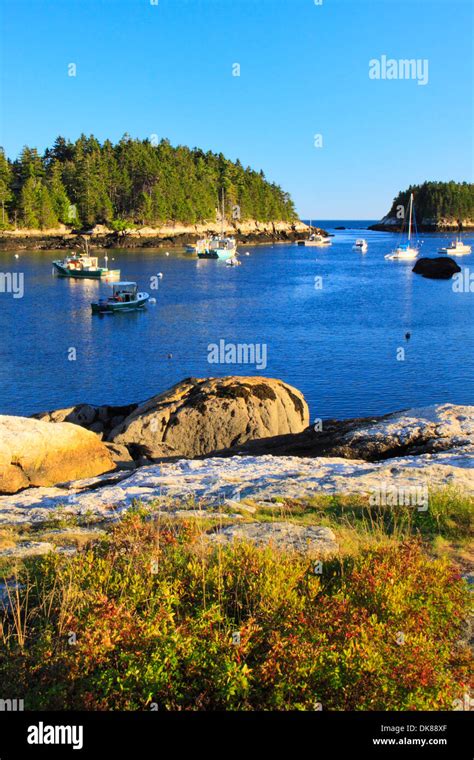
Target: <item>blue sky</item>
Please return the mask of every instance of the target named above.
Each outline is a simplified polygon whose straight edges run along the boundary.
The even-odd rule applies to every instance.
[[[467,0],[323,0],[321,6],[310,0],[157,0],[78,0],[3,0],[1,44],[1,143],[10,157],[15,157],[25,143],[43,150],[60,134],[74,140],[81,132],[116,141],[126,132],[138,137],[168,137],[173,143],[212,149],[260,170],[291,193],[302,218],[376,218],[384,214],[398,190],[424,179],[473,181],[473,129],[472,4]],[[369,60],[383,56],[429,60],[429,82],[424,87],[413,80],[370,80]],[[314,134],[322,134],[323,148],[314,147]],[[76,63],[76,77],[67,76],[69,63]],[[231,76],[234,63],[240,63],[240,77]]]

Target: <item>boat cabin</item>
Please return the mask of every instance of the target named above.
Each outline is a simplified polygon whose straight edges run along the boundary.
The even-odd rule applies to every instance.
[[[77,256],[75,255],[68,259],[66,263],[68,268],[72,270],[96,270],[99,268],[98,259],[97,257],[83,256]]]
[[[210,241],[210,248],[215,249],[219,248],[220,249],[231,249],[235,247],[235,241],[233,238],[223,237],[213,237]]]
[[[112,300],[118,302],[125,302],[135,301],[137,298],[137,284],[134,282],[118,282],[113,284]]]

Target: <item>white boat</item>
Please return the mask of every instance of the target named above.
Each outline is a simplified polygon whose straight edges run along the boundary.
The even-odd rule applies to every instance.
[[[224,235],[225,211],[224,191],[222,191],[221,222],[221,234],[200,240],[196,245],[196,251],[198,258],[210,258],[227,260],[237,255],[237,245],[235,239]]]
[[[331,241],[323,236],[315,233],[314,233],[309,236],[309,238],[300,242],[302,245],[310,247],[319,247],[331,245]]]
[[[413,214],[413,192],[410,196],[408,231],[408,238],[406,244],[401,244],[393,251],[389,254],[385,256],[385,260],[413,260],[417,258],[419,251],[419,249],[411,245],[412,224]]]
[[[357,239],[354,245],[354,248],[362,252],[366,252],[368,249],[368,245],[365,239]]]
[[[471,253],[471,246],[465,244],[459,237],[448,246],[439,248],[438,251],[439,253],[451,255],[466,255]]]
[[[315,233],[311,233],[307,239],[302,239],[297,241],[297,245],[300,246],[317,247],[328,246],[332,244],[330,239],[319,234]],[[308,227],[311,229],[312,228],[312,224],[310,219]]]

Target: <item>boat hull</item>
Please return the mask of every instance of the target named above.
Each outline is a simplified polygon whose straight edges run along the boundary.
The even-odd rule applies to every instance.
[[[197,254],[198,258],[203,259],[215,259],[226,260],[231,258],[235,255],[235,251],[223,249],[212,249],[208,251],[202,251]]]
[[[453,248],[445,247],[438,249],[438,253],[445,254],[452,256],[456,256],[469,255],[471,252],[471,247],[467,246],[463,249],[457,249]]]
[[[418,249],[398,249],[393,252],[385,257],[386,260],[399,260],[412,261],[417,258],[419,253]]]
[[[301,240],[297,241],[297,246],[314,247],[328,247],[332,245],[331,241],[325,239],[317,240],[312,240],[306,239],[308,240]]]

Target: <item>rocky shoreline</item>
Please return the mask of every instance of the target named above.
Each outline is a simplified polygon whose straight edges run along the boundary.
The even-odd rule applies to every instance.
[[[30,525],[44,522],[59,509],[76,516],[93,515],[102,521],[115,520],[134,504],[151,504],[167,518],[203,516],[208,508],[219,507],[232,516],[252,511],[246,500],[278,506],[280,499],[307,499],[323,494],[359,494],[379,497],[380,503],[407,504],[421,509],[425,507],[429,490],[451,486],[457,493],[474,495],[474,407],[463,407],[446,404],[393,414],[372,423],[367,421],[342,436],[340,453],[352,456],[304,456],[263,454],[184,459],[140,466],[130,471],[121,470],[56,486],[29,488],[16,494],[0,496],[0,525]],[[356,457],[356,453],[380,447],[382,458],[371,461]],[[383,459],[396,450],[407,453]]]
[[[430,220],[420,220],[417,225],[418,232],[426,233],[453,232],[463,232],[474,231],[474,220],[470,219],[465,220],[449,219],[434,219]],[[402,232],[404,228],[403,225],[403,220],[399,219],[394,216],[387,215],[379,222],[368,227],[369,230],[396,233]]]
[[[395,505],[425,511],[432,493],[447,487],[462,498],[474,496],[474,407],[443,404],[401,411],[377,417],[325,421],[311,426],[308,407],[301,392],[277,379],[232,376],[224,378],[187,379],[148,401],[121,406],[95,406],[84,404],[27,417],[0,416],[0,561],[8,563],[53,552],[72,554],[88,542],[98,540],[127,510],[138,506],[149,511],[151,517],[168,525],[178,520],[219,519],[219,526],[204,533],[209,543],[245,540],[311,552],[320,557],[338,552],[338,538],[327,526],[294,524],[285,505],[310,503],[314,499],[333,497],[373,499],[380,506]],[[271,517],[270,523],[257,517],[262,511]]]
[[[25,418],[0,416],[0,523],[43,519],[49,509],[65,504],[77,514],[89,509],[99,514],[116,513],[138,499],[146,502],[168,496],[219,499],[251,497],[266,499],[282,496],[301,497],[317,493],[367,493],[384,483],[403,487],[439,487],[450,484],[467,493],[474,493],[474,407],[443,404],[391,413],[380,417],[325,421],[322,425],[310,426],[308,407],[300,391],[278,380],[260,377],[190,378],[141,404],[95,407],[86,404]]]
[[[119,233],[100,225],[87,232],[91,248],[124,248],[128,249],[173,247],[180,248],[194,243],[201,238],[210,235],[221,233],[220,225],[211,223],[198,225],[168,225],[155,229],[146,227]],[[279,222],[265,223],[251,221],[240,224],[226,225],[225,234],[234,236],[240,245],[253,245],[291,242],[308,237],[311,232],[327,236],[327,232],[315,227],[310,227],[299,221],[293,223]],[[27,230],[5,231],[0,235],[0,250],[39,250],[70,249],[78,245],[78,235],[63,227],[57,230]]]

